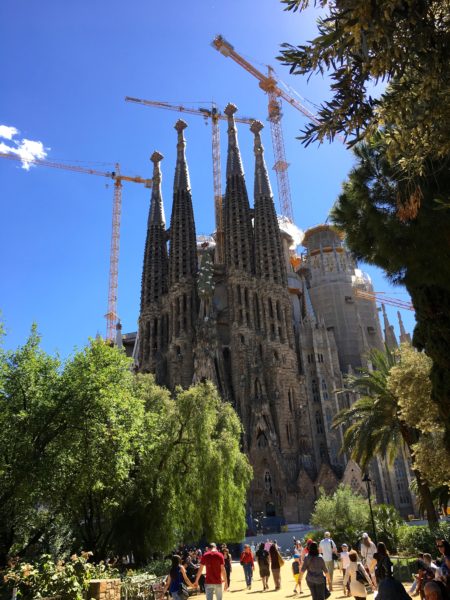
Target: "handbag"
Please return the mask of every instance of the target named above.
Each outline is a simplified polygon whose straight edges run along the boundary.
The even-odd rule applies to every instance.
[[[183,600],[187,600],[189,597],[189,590],[187,586],[186,586],[184,582],[180,583],[178,593],[183,599]]]

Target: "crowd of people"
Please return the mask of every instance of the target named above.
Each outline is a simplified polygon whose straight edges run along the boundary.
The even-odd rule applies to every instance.
[[[333,589],[334,576],[336,568],[341,568],[344,595],[359,600],[365,600],[373,591],[379,600],[406,600],[411,598],[400,581],[394,577],[393,563],[383,542],[375,544],[366,532],[355,549],[345,543],[336,545],[329,532],[325,532],[324,537],[319,543],[309,538],[305,544],[295,539],[291,565],[294,584],[294,595],[302,594],[302,580],[305,579],[313,600],[326,600]],[[174,600],[187,600],[190,588],[206,592],[206,600],[222,600],[222,592],[227,590],[230,585],[232,566],[231,554],[226,545],[218,547],[212,542],[203,553],[198,549],[183,550],[173,556],[171,569],[163,592],[169,592]],[[434,561],[429,553],[420,553],[417,563],[417,574],[409,592],[423,600],[450,600],[450,542],[439,538],[435,543],[439,555]],[[244,571],[246,587],[251,590],[257,565],[263,593],[270,588],[270,579],[272,575],[274,591],[281,588],[281,569],[285,562],[276,541],[267,540],[256,546],[245,545],[240,556],[240,563]]]

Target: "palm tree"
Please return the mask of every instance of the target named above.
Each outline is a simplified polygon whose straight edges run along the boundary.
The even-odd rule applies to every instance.
[[[349,452],[352,459],[359,464],[362,470],[366,470],[371,460],[377,456],[386,458],[391,464],[403,446],[411,453],[411,448],[419,439],[420,431],[401,419],[398,398],[388,390],[387,382],[390,370],[396,363],[396,355],[387,348],[384,352],[373,348],[368,355],[370,367],[362,368],[359,376],[348,377],[348,387],[361,396],[351,406],[340,411],[333,420],[333,428],[344,427],[342,452]],[[437,523],[436,511],[430,489],[417,470],[412,468],[417,484],[417,492],[420,499],[420,505],[426,511],[428,523],[431,527]]]

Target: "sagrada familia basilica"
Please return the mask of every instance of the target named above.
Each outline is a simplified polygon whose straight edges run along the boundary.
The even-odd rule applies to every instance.
[[[288,228],[281,226],[275,210],[261,139],[262,123],[253,121],[255,168],[253,208],[249,201],[234,119],[236,107],[230,103],[225,110],[228,120],[228,144],[225,194],[223,204],[223,236],[197,239],[184,140],[185,121],[176,122],[177,156],[170,227],[165,225],[161,185],[161,153],[153,153],[153,184],[144,257],[138,333],[123,335],[123,342],[140,371],[154,373],[157,382],[171,389],[210,379],[217,387],[223,399],[234,406],[244,424],[243,446],[255,473],[248,497],[248,513],[283,517],[287,523],[307,523],[321,487],[330,492],[343,482],[364,494],[363,475],[357,465],[340,452],[342,432],[331,427],[336,413],[354,401],[353,393],[345,389],[345,376],[366,365],[369,348],[395,347],[398,343],[383,307],[384,332],[381,327],[375,302],[357,291],[373,291],[369,277],[360,270],[344,245],[342,237],[330,224],[319,225],[304,232],[302,257],[292,257],[293,240]],[[410,472],[408,458],[400,453],[391,467],[379,459],[371,464],[370,475],[377,501],[394,504],[404,516],[414,513],[414,501],[409,490]],[[409,340],[400,319],[401,341]]]

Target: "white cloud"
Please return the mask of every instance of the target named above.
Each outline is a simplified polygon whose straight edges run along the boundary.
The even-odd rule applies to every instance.
[[[41,141],[25,139],[12,139],[20,132],[17,128],[10,126],[0,125],[0,138],[10,141],[12,145],[9,145],[3,142],[0,142],[0,152],[15,155],[21,160],[23,170],[29,170],[32,165],[33,160],[46,158],[47,154],[46,149]]]
[[[19,133],[18,129],[12,126],[0,125],[0,138],[6,139],[11,141],[13,137]]]

